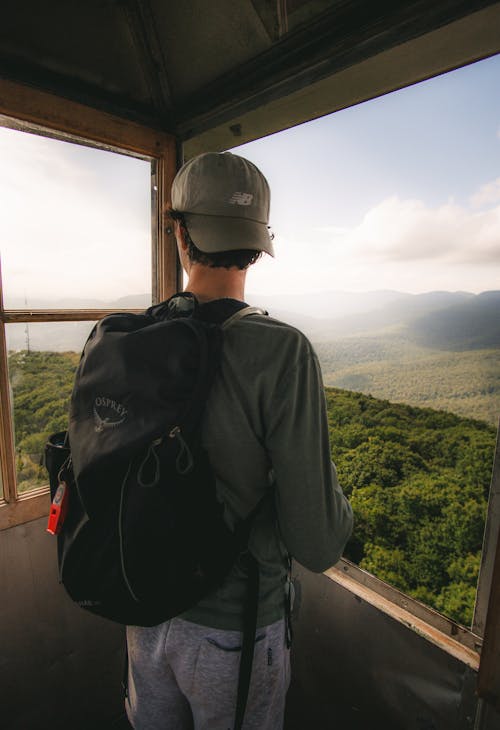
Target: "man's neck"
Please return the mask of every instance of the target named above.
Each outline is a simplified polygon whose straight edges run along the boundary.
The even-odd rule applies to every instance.
[[[201,303],[223,298],[229,298],[244,301],[244,291],[245,287],[246,271],[242,271],[235,268],[229,269],[208,267],[196,264],[190,266],[188,282],[186,286],[186,290],[194,294]]]

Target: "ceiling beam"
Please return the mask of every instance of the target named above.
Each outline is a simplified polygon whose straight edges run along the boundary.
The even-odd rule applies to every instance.
[[[500,1],[482,10],[457,20],[450,24],[391,48],[331,75],[317,80],[312,77],[309,84],[254,108],[240,110],[234,107],[231,118],[183,140],[184,159],[209,150],[225,150],[340,110],[457,68],[500,52]]]
[[[442,0],[437,3],[433,0],[420,0],[402,3],[398,0],[382,3],[367,3],[363,0],[335,0],[330,9],[305,26],[285,36],[264,53],[208,84],[185,100],[176,114],[176,131],[182,140],[186,140],[227,121],[306,87],[312,83],[331,76],[381,53],[439,28],[490,5],[497,4],[497,0]]]
[[[161,47],[160,40],[157,33],[155,21],[149,0],[124,0],[120,6],[124,12],[132,39],[136,49],[146,82],[150,90],[151,98],[160,118],[166,120],[167,126],[171,125],[173,104],[167,70]]]

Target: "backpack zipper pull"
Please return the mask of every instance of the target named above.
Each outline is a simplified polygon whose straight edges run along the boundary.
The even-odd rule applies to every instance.
[[[160,477],[160,461],[156,449],[161,443],[161,439],[157,439],[149,445],[147,453],[139,467],[137,474],[137,480],[140,486],[148,488],[154,487],[158,484]],[[154,466],[154,474],[148,483],[144,481],[144,473],[147,466],[151,459]]]
[[[190,472],[193,467],[194,463],[193,457],[189,447],[183,437],[179,426],[174,426],[169,433],[169,438],[176,438],[180,445],[180,450],[176,459],[176,470],[181,475],[185,475]],[[182,460],[184,456],[186,460],[184,467],[182,465]]]

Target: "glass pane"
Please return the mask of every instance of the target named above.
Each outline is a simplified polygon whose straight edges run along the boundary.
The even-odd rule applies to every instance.
[[[67,428],[68,410],[74,375],[84,343],[94,324],[90,322],[71,323],[13,324],[6,326],[7,338],[9,376],[13,409],[18,493],[49,484],[47,474],[42,464],[43,451],[48,435]]]
[[[151,301],[151,164],[144,160],[0,127],[0,235],[3,279],[4,305],[6,309],[103,308],[131,308],[147,306]]]
[[[247,281],[248,302],[266,307],[271,315],[294,324],[308,335],[319,355],[326,389],[333,457],[355,513],[354,534],[345,555],[371,573],[464,624],[471,625],[500,405],[500,177],[500,97],[497,92],[500,58],[496,57],[235,149],[261,167],[272,187],[271,223],[275,236],[276,259],[265,258],[250,269]]]

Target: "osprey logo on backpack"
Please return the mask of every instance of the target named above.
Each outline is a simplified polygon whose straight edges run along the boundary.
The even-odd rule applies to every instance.
[[[95,430],[98,434],[106,428],[113,428],[123,423],[127,417],[128,413],[127,409],[120,403],[108,397],[100,396],[95,397],[93,409],[95,425]]]

